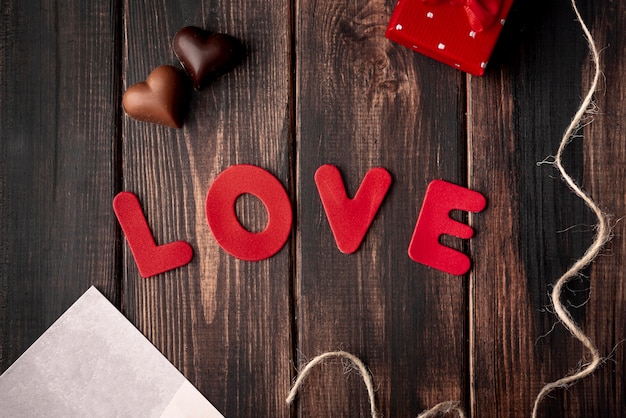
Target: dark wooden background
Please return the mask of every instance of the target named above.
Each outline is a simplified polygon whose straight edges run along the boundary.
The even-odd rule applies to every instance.
[[[535,164],[553,153],[592,77],[587,46],[568,1],[516,1],[484,78],[471,77],[389,42],[383,37],[395,0],[210,0],[84,1],[0,0],[0,372],[5,370],[92,284],[102,291],[226,417],[366,417],[370,413],[362,379],[333,361],[313,371],[293,408],[283,403],[299,364],[325,351],[343,349],[360,356],[373,373],[379,410],[387,417],[410,417],[443,400],[459,400],[472,417],[528,417],[540,387],[574,369],[586,353],[551,315],[548,295],[552,284],[592,241],[594,218],[566,188],[552,168]],[[541,405],[541,417],[621,417],[626,415],[626,314],[623,276],[626,168],[626,3],[580,0],[580,8],[601,49],[603,73],[594,120],[568,148],[564,162],[571,173],[612,217],[615,237],[586,274],[570,285],[563,299],[607,359],[600,370],[568,390],[556,392]],[[260,263],[238,261],[221,250],[211,235],[203,212],[207,187],[222,170],[238,162],[265,167],[282,181],[291,196],[295,217],[292,237],[277,255]],[[121,111],[121,94],[160,64],[178,64],[170,45],[175,32],[188,24],[240,37],[248,49],[244,63],[192,97],[185,129],[175,130],[128,119]],[[412,262],[406,252],[427,184],[438,177],[482,192],[490,202],[483,213],[464,217],[478,232],[471,241],[446,240],[471,255],[475,267],[466,277],[455,277]],[[325,162],[338,165],[352,194],[369,168],[382,165],[392,173],[393,185],[361,248],[351,256],[337,251],[314,185],[314,171]],[[141,279],[110,207],[115,194],[123,189],[137,193],[158,243],[184,239],[193,245],[195,256],[190,265],[147,280]],[[242,222],[252,228],[264,225],[266,213],[259,201],[245,198],[239,208]]]

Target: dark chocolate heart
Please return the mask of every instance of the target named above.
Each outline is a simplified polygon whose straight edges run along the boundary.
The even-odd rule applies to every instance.
[[[141,121],[155,123],[181,129],[187,108],[187,102],[188,88],[186,79],[183,73],[175,67],[163,64],[152,71],[145,82],[140,82],[128,88],[123,96],[122,104],[125,112],[131,117]]]
[[[193,84],[196,89],[204,87],[210,81],[231,70],[244,58],[244,48],[240,41],[232,36],[220,33],[212,34],[197,27],[189,26],[183,28],[176,33],[173,42],[173,50],[184,68],[193,80]]]

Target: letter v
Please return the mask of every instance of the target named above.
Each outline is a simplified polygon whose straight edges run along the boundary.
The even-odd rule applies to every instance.
[[[333,234],[339,250],[346,254],[351,254],[358,249],[378,210],[391,184],[391,176],[385,168],[374,168],[368,171],[353,199],[348,198],[339,170],[333,165],[327,164],[318,168],[315,177],[316,185]]]

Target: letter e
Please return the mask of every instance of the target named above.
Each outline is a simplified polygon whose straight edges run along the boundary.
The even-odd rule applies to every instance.
[[[445,234],[464,239],[472,238],[474,231],[470,226],[452,219],[449,215],[452,210],[460,210],[472,212],[480,212],[486,207],[486,201],[484,196],[478,192],[441,180],[434,180],[429,185],[424,200],[408,250],[409,257],[416,262],[456,275],[463,275],[470,270],[471,262],[467,255],[444,245],[439,242],[439,237]]]

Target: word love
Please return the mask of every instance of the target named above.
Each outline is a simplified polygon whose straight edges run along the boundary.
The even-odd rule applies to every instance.
[[[291,232],[292,224],[292,207],[288,194],[278,179],[266,170],[252,165],[234,165],[220,173],[208,190],[205,207],[208,224],[213,235],[222,249],[236,258],[251,261],[259,261],[271,257],[283,248]],[[450,217],[450,212],[454,210],[481,212],[486,206],[485,197],[478,192],[441,180],[434,180],[428,186],[408,250],[408,255],[412,260],[454,275],[463,275],[469,271],[471,264],[468,255],[439,243],[441,235],[449,235],[463,239],[471,238],[474,232],[471,227]],[[354,253],[361,244],[391,185],[391,176],[385,168],[373,168],[367,172],[353,198],[349,198],[339,170],[334,165],[322,165],[315,174],[315,183],[332,232],[339,250],[347,254]],[[113,200],[113,207],[142,277],[150,277],[183,266],[191,261],[193,251],[189,244],[181,240],[163,245],[156,244],[138,200],[134,193],[122,192]],[[263,203],[268,215],[267,226],[261,232],[250,232],[240,222],[236,213],[236,200],[244,194],[254,195]]]

